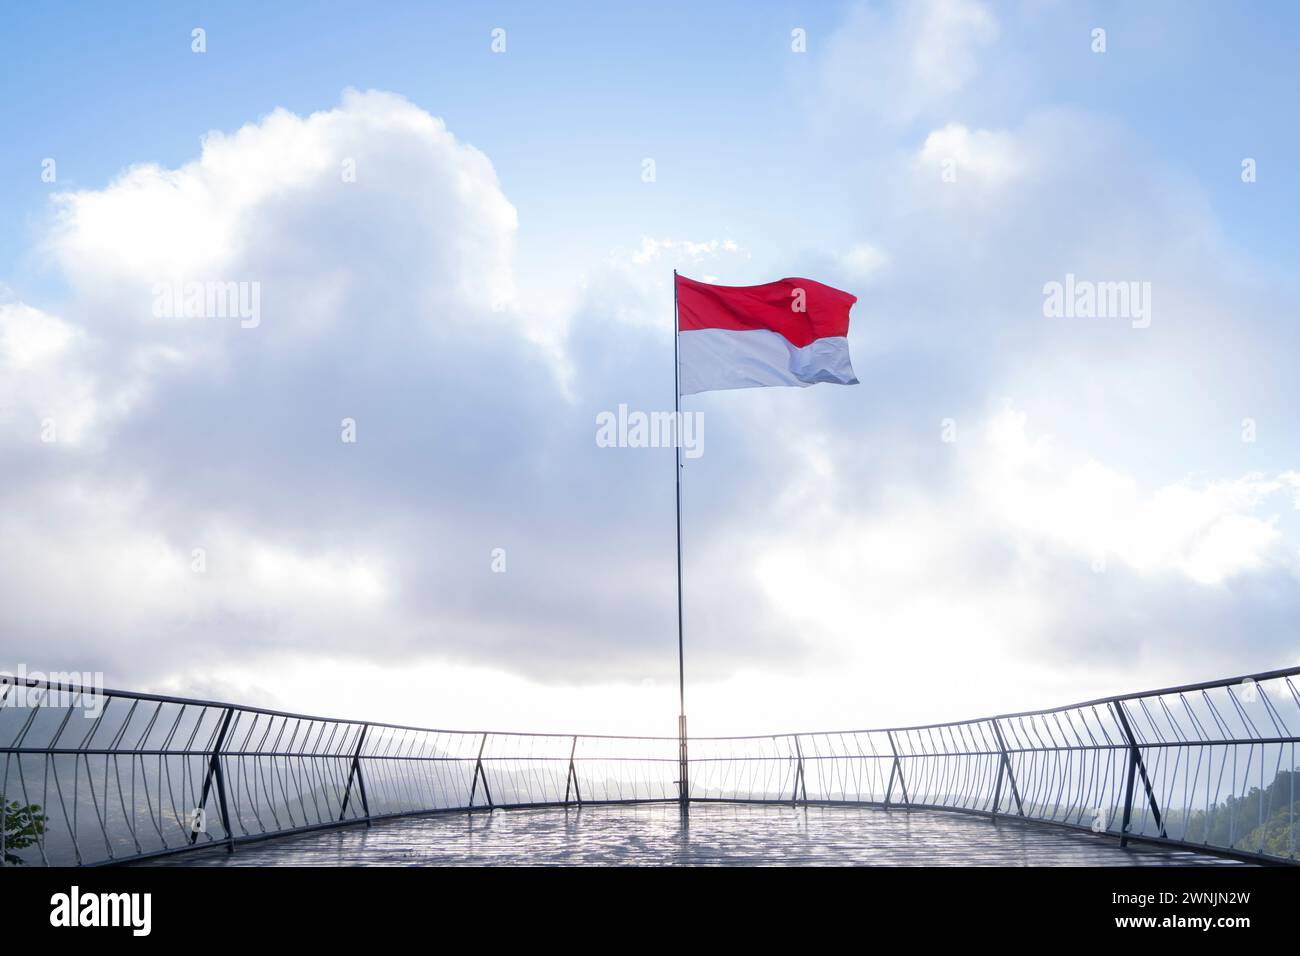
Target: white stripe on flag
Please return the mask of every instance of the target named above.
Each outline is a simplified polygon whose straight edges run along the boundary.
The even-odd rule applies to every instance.
[[[816,340],[802,348],[797,348],[780,334],[769,330],[696,329],[679,332],[680,378],[680,394],[687,395],[705,391],[770,386],[807,386],[818,383],[857,384],[845,337],[827,337]]]

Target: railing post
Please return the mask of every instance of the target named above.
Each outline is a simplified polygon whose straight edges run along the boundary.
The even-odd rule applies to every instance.
[[[893,737],[892,731],[885,731],[893,754],[893,761],[889,781],[886,789],[884,806],[888,808],[891,804],[893,781],[896,775],[900,784],[904,805],[911,804],[907,791],[901,763]]]
[[[566,790],[564,802],[567,806],[570,801],[570,795],[571,789],[575,796],[580,807],[582,802],[580,787],[576,773],[574,761],[576,751],[576,747],[578,736],[574,735],[572,740],[571,751],[569,759],[568,772],[566,779]]]
[[[369,810],[363,775],[360,763],[360,758],[370,724],[365,724],[362,728],[352,761],[339,818],[340,822],[344,820],[349,802],[353,780],[357,781],[362,804],[365,821],[367,826],[371,825]]]
[[[1128,843],[1128,835],[1131,823],[1131,815],[1135,772],[1137,759],[1135,751],[1130,746],[1128,767],[1126,775],[1125,794],[1125,800],[1121,828],[1120,848],[1126,848]]]
[[[233,716],[234,708],[227,708],[212,751],[210,755],[208,769],[202,790],[198,810],[204,811],[214,778],[217,785],[219,809],[223,827],[226,833],[227,853],[234,853],[234,835],[230,823],[221,759],[224,744]],[[198,830],[192,830],[190,840],[191,846],[197,842]]]
[[[1121,701],[1113,700],[1112,706],[1129,746],[1130,757],[1126,784],[1125,807],[1122,821],[1120,845],[1122,849],[1127,846],[1132,816],[1132,807],[1136,778],[1140,775],[1156,825],[1162,838],[1167,835],[1136,739],[1128,720],[1126,712]]]
[[[997,776],[991,811],[991,818],[995,820],[997,816],[1000,805],[1001,796],[1002,780],[1005,770],[1005,752],[999,735],[998,743],[1000,755],[997,768]],[[996,736],[996,723],[994,726]]]
[[[486,776],[482,766],[482,758],[488,734],[484,733],[482,737],[476,763],[474,777],[470,796],[468,809],[472,809],[479,779],[483,780],[483,786],[489,809],[494,809],[494,805]]]
[[[1008,778],[1013,796],[1020,816],[1024,816],[1023,805],[1018,790],[1003,737],[1000,731],[997,718],[992,718],[991,723],[998,743],[1000,756],[999,771],[993,806],[993,817],[997,815],[1001,797],[1001,784],[1004,771]]]
[[[792,795],[792,806],[798,803],[801,789],[803,803],[807,805],[806,780],[802,752],[798,733],[794,736],[797,758],[797,766]]]
[[[998,764],[994,795],[990,813],[991,819],[995,820],[998,814],[998,809],[1000,804],[1002,779],[1004,771],[1003,763],[999,760]]]

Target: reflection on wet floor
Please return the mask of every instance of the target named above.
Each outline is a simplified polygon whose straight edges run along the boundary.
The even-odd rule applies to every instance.
[[[328,831],[240,846],[232,856],[215,849],[159,860],[153,865],[317,865],[321,866],[540,865],[944,865],[1016,866],[1033,865],[1144,866],[1231,863],[1220,858],[1186,851],[1136,845],[1122,851],[1113,838],[1017,821],[935,811],[863,808],[701,804],[692,807],[689,823],[684,825],[675,803],[441,814]]]

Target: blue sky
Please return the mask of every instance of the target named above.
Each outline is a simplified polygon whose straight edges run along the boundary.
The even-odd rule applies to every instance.
[[[688,646],[705,733],[959,717],[1292,663],[1300,653],[1288,625],[1300,608],[1294,391],[1299,139],[1291,108],[1300,17],[1290,5],[934,2],[907,4],[221,4],[11,8],[0,33],[5,149],[0,152],[0,448],[10,472],[0,558],[11,592],[0,664],[107,671],[113,684],[181,689],[412,722],[496,724],[500,715],[595,730],[669,730],[675,690],[670,482],[657,452],[594,448],[594,416],[623,402],[649,409],[671,402],[670,270],[734,285],[807,274],[858,294],[850,340],[862,387],[701,396],[708,449],[687,475]],[[257,331],[147,322],[149,290],[162,277],[260,282],[266,318]],[[1152,284],[1153,323],[1045,318],[1042,286],[1065,276]],[[340,417],[356,417],[365,437],[351,450],[336,440]],[[371,679],[341,701],[319,689],[361,672]],[[188,556],[202,545],[214,567],[196,591]],[[441,689],[435,714],[423,694],[384,691],[405,680]],[[338,188],[340,158],[359,157],[357,190]],[[483,573],[496,545],[512,555],[506,576]],[[55,449],[37,437],[45,419],[63,423]],[[206,29],[207,53],[190,52],[192,28]],[[807,53],[791,52],[791,29],[807,30]],[[918,696],[905,676],[922,670],[930,690]],[[1243,158],[1257,161],[1258,182],[1241,182]],[[41,182],[44,158],[57,160],[57,183]],[[1106,29],[1106,52],[1090,49],[1093,28]]]
[[[128,10],[57,3],[9,10],[0,44],[10,96],[2,108],[12,143],[0,161],[5,219],[22,222],[42,213],[49,188],[29,171],[44,156],[66,157],[60,177],[67,186],[99,186],[131,163],[147,160],[175,166],[193,155],[198,138],[211,129],[233,129],[280,106],[302,114],[330,106],[344,87],[395,90],[443,117],[458,135],[491,155],[505,188],[521,212],[521,242],[545,251],[557,226],[585,251],[604,249],[631,227],[654,233],[728,224],[792,232],[790,209],[806,204],[805,235],[836,229],[836,217],[820,214],[845,189],[869,193],[856,183],[853,150],[837,151],[833,134],[793,150],[787,141],[810,135],[808,81],[827,37],[844,18],[845,4],[722,3],[632,6],[574,2],[556,10],[539,4],[385,4],[358,15],[355,5],[139,4]],[[995,98],[963,104],[968,122],[994,125],[1034,105],[1065,104],[1125,119],[1132,134],[1207,192],[1217,217],[1250,254],[1280,265],[1299,252],[1294,224],[1300,202],[1281,171],[1300,147],[1296,124],[1277,122],[1296,84],[1295,10],[1285,4],[1240,9],[1218,3],[995,4],[1004,29],[999,48],[1024,62]],[[625,172],[653,154],[664,171],[652,202]],[[1258,188],[1244,198],[1234,175],[1244,148],[1265,162]],[[1113,41],[1103,58],[1076,41],[1096,25],[1108,25]],[[790,56],[788,24],[809,30],[810,56]],[[25,237],[7,229],[0,250],[7,262],[21,259]],[[209,53],[192,55],[187,36],[196,24],[209,30]],[[508,30],[508,56],[491,54],[488,33],[498,25]],[[805,180],[809,165],[832,179]]]

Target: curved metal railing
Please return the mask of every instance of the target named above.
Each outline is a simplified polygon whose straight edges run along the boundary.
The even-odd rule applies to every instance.
[[[677,800],[677,738],[450,731],[310,716],[216,702],[0,677],[0,859],[10,864],[80,865],[120,862],[394,817],[464,810],[667,801]],[[1298,862],[1300,667],[1015,714],[904,728],[690,739],[691,801],[842,804],[1010,815],[1120,838],[1148,840],[1269,862]]]

